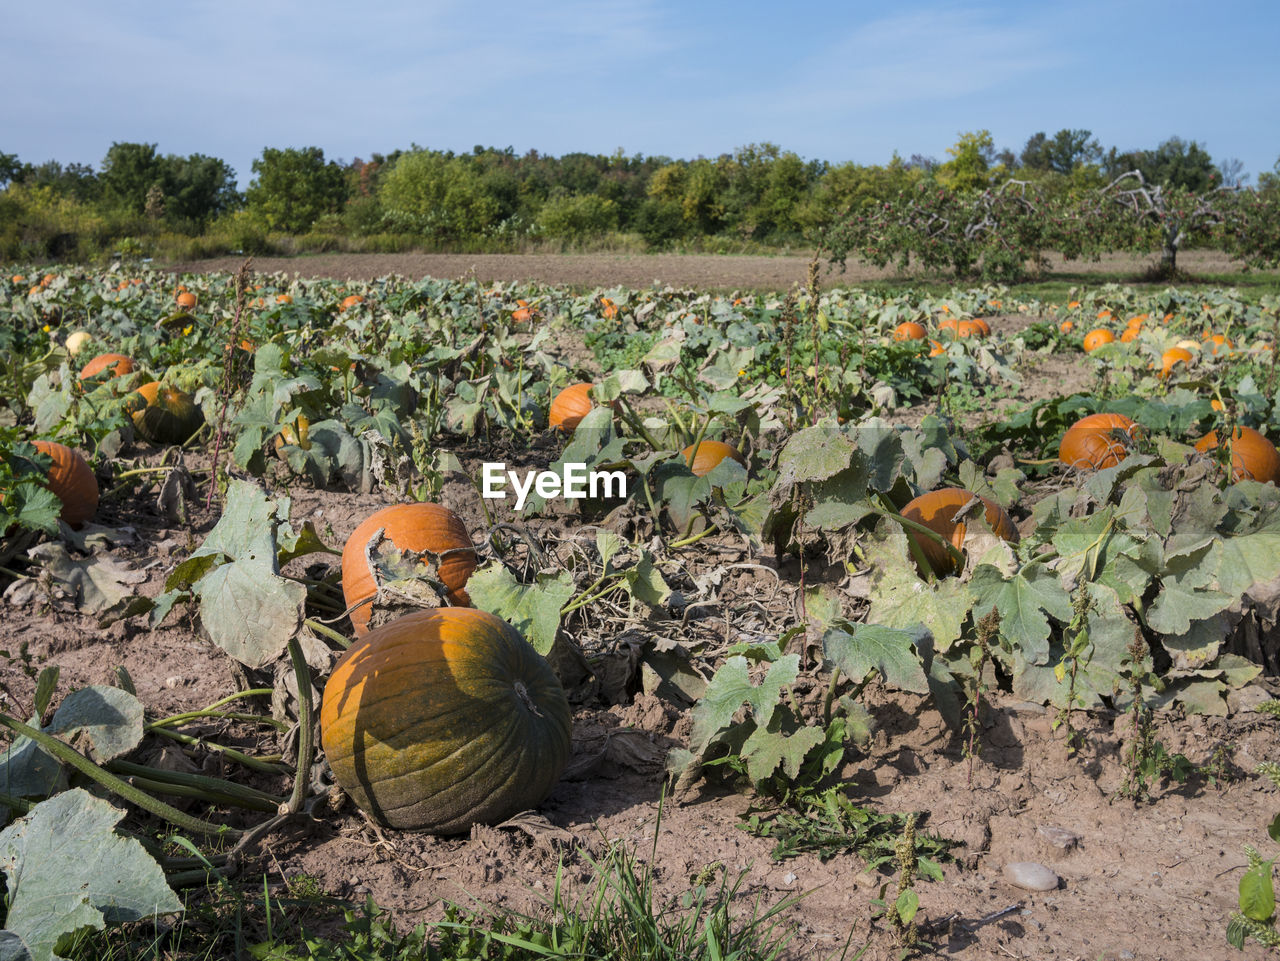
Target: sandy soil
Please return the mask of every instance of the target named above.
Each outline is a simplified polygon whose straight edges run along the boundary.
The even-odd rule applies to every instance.
[[[809,255],[741,256],[654,254],[529,254],[321,254],[296,257],[254,257],[254,268],[261,272],[281,272],[303,276],[370,280],[395,273],[416,280],[426,276],[450,280],[474,274],[482,282],[529,281],[585,287],[669,285],[702,289],[783,290],[806,281]],[[1051,277],[1055,274],[1088,275],[1121,272],[1138,276],[1154,259],[1110,254],[1098,262],[1063,262],[1059,255],[1051,255]],[[899,271],[851,262],[843,273],[823,270],[824,285],[846,285],[894,279]],[[1223,273],[1240,267],[1216,251],[1189,251],[1179,258],[1180,267],[1191,273]],[[178,272],[236,271],[244,258],[222,258],[172,265]]]

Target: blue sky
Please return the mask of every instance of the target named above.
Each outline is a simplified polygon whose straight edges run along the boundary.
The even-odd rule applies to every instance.
[[[1280,159],[1280,5],[1273,0],[1219,0],[1213,4],[1107,0],[876,3],[828,0],[786,7],[776,2],[707,3],[694,0],[544,0],[540,3],[388,0],[362,6],[325,0],[198,0],[165,4],[120,0],[52,0],[6,9],[0,79],[0,149],[36,163],[49,159],[98,165],[113,141],[156,142],[161,153],[205,153],[228,161],[246,187],[262,147],[321,146],[327,156],[347,160],[410,145],[467,152],[476,144],[558,155],[575,151],[697,157],[767,140],[808,159],[885,163],[896,151],[942,159],[961,131],[990,130],[997,146],[1019,151],[1033,132],[1086,127],[1105,147],[1150,148],[1173,135],[1200,142],[1216,160],[1238,158],[1254,181]]]

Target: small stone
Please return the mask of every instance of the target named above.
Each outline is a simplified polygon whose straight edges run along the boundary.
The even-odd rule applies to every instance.
[[[1053,871],[1044,865],[1034,862],[1013,862],[1004,867],[1003,872],[1005,879],[1015,886],[1028,890],[1037,891],[1048,891],[1056,889],[1059,884],[1059,878]]]
[[[788,886],[792,885],[797,879],[797,876],[793,873],[788,872],[783,878],[784,884]]]
[[[1121,961],[1131,961],[1135,957],[1134,953],[1125,948],[1124,950],[1120,951],[1118,956]]]
[[[180,676],[174,675],[166,678],[164,683],[167,688],[174,689],[183,685],[184,679]]]
[[[1042,840],[1055,847],[1066,851],[1074,847],[1082,839],[1082,835],[1068,829],[1058,826],[1043,824],[1038,826],[1037,833]]]

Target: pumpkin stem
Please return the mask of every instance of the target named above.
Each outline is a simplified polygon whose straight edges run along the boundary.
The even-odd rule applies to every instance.
[[[531,697],[524,683],[520,680],[516,680],[513,686],[517,697],[525,708],[536,717],[542,717],[543,715]]]
[[[314,759],[313,728],[310,672],[296,636],[289,638],[288,648],[294,669],[300,703],[299,712],[299,741],[297,762],[293,790],[287,806],[282,813],[295,813],[300,810],[306,798],[310,780],[312,763]]]

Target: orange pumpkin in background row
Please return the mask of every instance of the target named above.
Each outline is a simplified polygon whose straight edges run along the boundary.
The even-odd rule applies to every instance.
[[[588,383],[577,383],[568,386],[559,391],[551,403],[549,413],[549,428],[560,429],[572,434],[580,422],[594,407],[590,394],[593,385]]]
[[[1082,343],[1083,349],[1087,354],[1102,345],[1114,342],[1116,338],[1113,332],[1104,328],[1099,328],[1090,331],[1085,336]]]
[[[697,446],[696,453],[693,444],[682,450],[682,456],[695,476],[702,477],[709,473],[727,457],[731,458],[746,468],[748,463],[739,451],[731,445],[721,441],[704,439]]]
[[[84,365],[79,374],[79,379],[84,380],[95,376],[108,368],[112,370],[112,377],[122,376],[133,372],[135,368],[132,358],[116,353],[108,353],[97,356]]]
[[[1121,414],[1109,413],[1097,413],[1081,418],[1066,431],[1060,443],[1059,459],[1068,466],[1080,469],[1105,469],[1116,465],[1126,457],[1132,448],[1138,427],[1131,419]]]
[[[901,516],[924,526],[946,539],[958,550],[962,550],[967,530],[965,521],[956,517],[959,511],[976,498],[983,504],[986,522],[995,534],[1004,540],[1015,543],[1019,540],[1019,534],[1010,517],[996,502],[961,488],[944,488],[915,497],[901,510]],[[908,530],[908,536],[918,544],[933,570],[938,576],[945,576],[957,570],[956,564],[943,546],[924,536]],[[925,570],[919,570],[922,577],[926,575]]]
[[[347,607],[375,596],[377,589],[367,558],[367,547],[374,534],[383,528],[385,539],[398,549],[418,552],[425,551],[443,555],[438,565],[437,575],[448,591],[449,601],[459,605],[468,605],[471,601],[463,587],[478,564],[478,558],[466,527],[460,518],[446,507],[431,503],[415,503],[386,507],[376,512],[360,524],[347,540],[342,557],[342,587]],[[363,605],[352,611],[350,616],[356,637],[366,634],[371,615],[370,605]]]
[[[1263,483],[1272,482],[1280,485],[1280,451],[1262,434],[1251,427],[1237,427],[1233,433],[1231,445],[1232,481],[1248,479]],[[1212,431],[1195,443],[1195,449],[1202,453],[1209,453],[1219,448],[1219,439],[1216,431]]]
[[[52,458],[53,462],[49,470],[48,481],[49,488],[62,502],[61,519],[73,529],[79,529],[95,515],[99,500],[99,489],[95,475],[81,455],[73,449],[59,443],[36,439],[33,444],[38,450]]]

